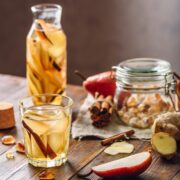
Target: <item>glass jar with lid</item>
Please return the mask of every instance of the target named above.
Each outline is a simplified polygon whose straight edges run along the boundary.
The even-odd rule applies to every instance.
[[[121,62],[119,65],[112,67],[115,72],[116,82],[116,89],[115,102],[117,106],[117,111],[120,118],[124,123],[130,126],[140,128],[149,128],[153,124],[154,120],[158,115],[162,113],[169,112],[177,110],[176,82],[174,75],[172,71],[170,63],[166,61],[158,59],[144,58],[139,58],[135,59],[132,59]]]

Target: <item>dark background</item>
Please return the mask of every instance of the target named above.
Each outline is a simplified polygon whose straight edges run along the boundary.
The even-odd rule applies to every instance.
[[[79,84],[81,81],[74,75],[73,70],[78,69],[83,72],[86,76],[110,69],[112,65],[118,64],[121,61],[129,58],[144,57],[154,57],[168,60],[172,63],[174,70],[179,71],[180,69],[180,0],[91,0],[7,0],[0,0],[0,7],[0,73],[11,74],[16,75],[25,76],[25,68],[26,36],[30,28],[32,21],[32,15],[30,9],[31,5],[50,2],[61,4],[63,8],[62,25],[68,39],[68,82],[70,83]]]

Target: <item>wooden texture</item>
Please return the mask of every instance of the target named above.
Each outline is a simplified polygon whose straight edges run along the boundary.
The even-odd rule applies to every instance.
[[[66,180],[70,179],[74,180],[78,180],[77,174],[80,170],[81,173],[89,171],[92,166],[126,156],[121,154],[112,157],[103,153],[104,147],[102,147],[99,140],[93,139],[85,139],[80,141],[76,140],[71,140],[68,158],[68,162],[64,165],[60,167],[51,168],[56,175],[56,180]],[[16,154],[14,146],[7,146],[0,144],[0,180],[28,180],[32,179],[34,180],[38,179],[38,174],[45,168],[36,168],[28,164],[27,160],[25,156],[21,154]],[[0,131],[0,139],[3,135],[10,134],[15,136],[17,140],[22,140],[21,122],[19,118],[18,105],[18,100],[26,96],[26,82],[23,78],[1,75],[0,76],[0,101],[8,101],[13,103],[15,112],[16,120],[16,127],[11,129],[7,130]],[[144,173],[138,177],[132,179],[154,179],[167,180],[171,179],[176,180],[180,179],[180,158],[177,158],[171,161],[167,161],[160,158],[157,154],[153,152],[153,160],[152,164],[148,170]],[[86,94],[81,87],[69,85],[67,89],[67,94],[74,99],[73,116],[73,120],[76,116],[80,105],[83,101],[86,96]],[[145,141],[131,140],[131,143],[135,144],[135,149],[134,153],[139,152],[146,150],[150,147],[150,143]],[[13,151],[15,155],[15,160],[7,160],[4,154],[8,151]],[[89,179],[93,180],[102,179],[92,174]]]

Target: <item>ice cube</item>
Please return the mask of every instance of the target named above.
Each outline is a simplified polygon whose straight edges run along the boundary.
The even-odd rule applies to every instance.
[[[59,111],[59,112],[56,117],[57,117],[57,120],[54,120],[54,121],[51,126],[50,133],[65,133],[69,127],[70,125],[70,119],[68,115],[66,115],[66,113],[62,111]]]
[[[63,134],[59,133],[53,133],[49,135],[48,136],[48,143],[50,147],[51,147],[53,151],[57,153],[61,153],[63,150],[65,145],[64,136]]]

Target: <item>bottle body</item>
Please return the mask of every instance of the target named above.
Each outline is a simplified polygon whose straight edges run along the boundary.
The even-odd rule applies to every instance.
[[[44,18],[38,19],[38,16],[34,21],[30,30],[27,36],[26,43],[27,48],[26,57],[26,65],[27,71],[26,71],[28,87],[28,94],[31,95],[38,94],[51,93],[58,94],[63,93],[66,87],[66,70],[67,63],[66,40],[66,36],[63,31],[61,27],[54,24],[48,21]]]

